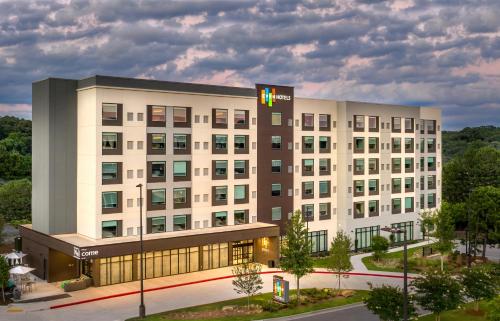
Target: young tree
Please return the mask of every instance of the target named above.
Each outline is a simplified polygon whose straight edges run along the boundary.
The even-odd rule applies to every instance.
[[[435,215],[434,211],[430,210],[424,210],[420,212],[420,217],[421,227],[423,235],[423,239],[427,236],[428,239],[430,232],[434,230],[435,224],[434,219],[435,221]]]
[[[372,238],[372,241],[371,248],[373,251],[373,257],[376,261],[380,261],[380,260],[387,252],[389,247],[389,243],[387,239],[383,236],[377,235]]]
[[[474,300],[474,310],[479,311],[479,300],[490,300],[496,297],[499,290],[499,286],[498,281],[492,270],[486,267],[478,265],[471,268],[462,269],[461,280],[466,296]]]
[[[341,276],[343,273],[351,271],[353,267],[350,261],[350,254],[352,243],[349,235],[342,231],[338,231],[336,235],[332,241],[330,251],[330,255],[327,262],[328,266],[328,270],[334,272],[338,280],[338,288],[340,291],[341,285]]]
[[[261,266],[257,264],[253,263],[242,263],[244,264],[233,266],[232,273],[235,277],[232,282],[235,291],[239,294],[247,294],[247,307],[249,310],[250,304],[250,297],[254,295],[263,288],[263,282],[260,274],[261,270]]]
[[[436,211],[435,220],[434,218],[435,226],[435,231],[434,236],[439,240],[435,245],[436,249],[440,252],[441,266],[441,271],[445,270],[444,269],[444,255],[448,254],[454,249],[454,245],[453,241],[455,236],[455,228],[453,216],[453,206],[447,202],[443,202],[440,209]]]
[[[443,311],[455,309],[463,302],[462,292],[462,288],[459,282],[453,278],[447,273],[439,271],[431,271],[426,273],[421,277],[415,279],[411,284],[415,289],[415,299],[417,303],[425,309],[432,312],[435,316],[435,321],[440,321],[440,316]]]
[[[374,314],[379,316],[380,320],[385,321],[399,321],[403,320],[404,313],[403,309],[404,298],[402,290],[398,287],[383,285],[379,287],[372,288],[372,284],[369,284],[371,289],[364,301],[368,309]],[[413,302],[409,300],[408,305],[408,316],[415,316],[415,308]]]
[[[308,232],[302,219],[302,214],[300,210],[295,211],[287,225],[286,234],[286,240],[283,245],[281,251],[282,257],[280,261],[281,268],[286,272],[295,276],[297,285],[297,301],[300,305],[300,279],[313,271],[313,262],[310,255],[311,249],[311,244],[308,237]]]
[[[0,257],[0,286],[2,289],[2,296],[4,304],[5,302],[5,294],[4,289],[9,279],[9,267],[8,263],[6,259],[2,257]]]

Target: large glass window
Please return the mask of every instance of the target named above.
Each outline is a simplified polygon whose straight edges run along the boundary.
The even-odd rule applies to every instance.
[[[303,142],[304,146],[303,147],[304,149],[313,150],[314,148],[314,137],[312,136],[304,136],[303,138]]]
[[[319,231],[315,231],[309,232],[309,239],[311,243],[311,253],[315,254],[320,253],[325,253],[328,251],[327,244],[328,240],[327,235],[327,230],[323,230]]]
[[[427,188],[430,189],[436,189],[436,176],[434,175],[429,175],[427,178]]]
[[[215,112],[215,123],[218,124],[227,124],[228,120],[228,111],[225,109],[216,109]]]
[[[378,216],[379,212],[379,201],[377,200],[370,200],[368,203],[369,217]]]
[[[234,169],[235,175],[244,175],[246,170],[246,162],[243,160],[235,160],[234,163]]]
[[[186,177],[187,175],[187,161],[174,161],[173,164],[173,176],[176,177]]]
[[[165,220],[165,216],[161,216],[159,217],[152,217],[151,220],[151,233],[156,233],[165,232],[166,230],[165,225],[166,227]]]
[[[364,180],[355,180],[354,183],[355,196],[362,196],[364,193]]]
[[[226,226],[227,224],[227,211],[222,211],[218,212],[215,212],[214,217],[214,225],[215,227]]]
[[[187,108],[181,107],[174,107],[173,110],[173,115],[174,123],[186,123],[187,121]]]
[[[234,200],[245,200],[246,198],[246,185],[235,185],[234,188]]]
[[[314,204],[304,204],[303,207],[303,217],[307,220],[314,220]]]
[[[355,166],[355,170],[356,174],[363,174],[364,172],[364,159],[356,159],[354,160]]]
[[[428,195],[427,193],[427,207],[430,208],[434,208],[436,204],[435,203],[435,195],[437,194],[433,193],[429,193]]]
[[[242,150],[246,148],[246,136],[242,135],[238,135],[234,136],[234,146],[235,150]]]
[[[392,158],[392,172],[401,172],[401,158]]]
[[[152,140],[151,144],[152,142],[151,148],[154,150],[161,150],[165,149],[166,139],[166,134],[153,133],[155,134],[151,134]]]
[[[379,149],[378,144],[378,138],[376,137],[369,137],[368,142],[369,146],[369,150],[371,153],[376,152],[378,152]]]
[[[117,208],[118,206],[118,192],[102,192],[102,208]]]
[[[282,122],[282,113],[278,112],[273,112],[271,116],[272,124],[274,126],[281,126]]]
[[[174,150],[183,150],[187,149],[187,135],[185,134],[174,134],[173,139],[173,146]]]
[[[412,138],[405,138],[405,152],[408,153],[412,153],[414,150],[414,139]]]
[[[329,171],[329,165],[328,167],[329,159],[319,159],[319,170],[323,172],[328,171]]]
[[[215,188],[215,200],[218,201],[226,201],[227,199],[227,186],[218,186],[216,187]]]
[[[102,133],[102,149],[106,149],[109,150],[113,149],[117,149],[118,139],[118,134],[116,133]]]
[[[277,184],[272,184],[272,196],[281,196],[281,184],[275,183]]]
[[[370,195],[374,195],[378,193],[378,179],[370,179],[369,181],[368,179],[369,193]]]
[[[173,218],[173,230],[175,231],[186,230],[187,228],[187,216],[185,215],[174,215]]]
[[[394,228],[401,229],[402,231],[406,230],[406,234],[407,240],[413,240],[414,236],[413,221],[408,221],[410,222],[395,223],[391,224],[391,227]],[[394,233],[394,241],[395,243],[399,243],[403,241],[404,239],[404,233]]]
[[[392,120],[392,129],[396,131],[400,131],[401,129],[401,118],[399,117],[393,117]]]
[[[427,151],[430,152],[435,152],[436,150],[436,139],[434,138],[428,138],[427,141]]]
[[[362,137],[355,137],[354,140],[355,152],[364,152],[364,138]]]
[[[165,203],[165,189],[154,189],[152,190],[151,191],[151,201],[152,205],[164,205]]]
[[[412,197],[405,197],[405,212],[412,212],[414,208],[414,198]]]
[[[273,136],[271,137],[272,149],[281,149],[282,137],[280,136]]]
[[[412,118],[405,118],[405,130],[406,132],[413,131],[413,129],[414,119]]]
[[[364,202],[355,202],[354,205],[354,218],[362,218],[364,217],[365,207]]]
[[[373,236],[377,236],[380,235],[380,226],[372,226],[370,227],[356,228],[355,231],[355,248],[356,250],[361,249],[370,248],[372,243],[372,240]]]
[[[227,174],[227,170],[228,162],[225,160],[217,160],[219,161],[215,161],[215,175],[220,176],[226,176]]]
[[[413,158],[405,158],[405,171],[408,172],[413,172],[413,167],[414,169],[413,162]]]
[[[305,159],[303,160],[304,172],[314,172],[314,160],[312,159]]]
[[[302,115],[304,115],[304,126],[307,127],[314,127],[314,114],[306,113]]]
[[[185,188],[174,188],[173,190],[173,194],[174,204],[185,204],[187,201],[187,189]]]
[[[304,190],[303,192],[304,196],[314,196],[314,182],[312,181],[306,181],[308,182],[303,182],[303,186]]]
[[[215,148],[218,150],[226,150],[227,148],[228,135],[215,135]]]
[[[272,211],[272,221],[281,220],[282,214],[282,208],[280,207],[273,207],[271,211]]]
[[[378,159],[376,158],[370,158],[369,161],[369,173],[372,174],[377,174],[378,172]]]
[[[414,189],[414,178],[412,177],[406,177],[405,180],[405,191],[408,192],[412,192]]]
[[[369,116],[369,130],[373,131],[378,129],[378,117],[374,116]]]
[[[118,120],[118,105],[116,104],[104,103],[102,106],[102,120]]]
[[[427,160],[427,168],[429,171],[433,171],[437,168],[436,167],[435,157],[428,157]]]
[[[234,224],[237,225],[245,224],[246,222],[246,217],[245,219],[246,213],[244,210],[237,210],[235,211],[234,212]]]
[[[401,178],[392,178],[392,193],[401,193]]]
[[[246,112],[243,110],[235,110],[234,113],[234,120],[235,124],[240,125],[245,125],[247,121],[246,118]]]
[[[319,206],[319,210],[320,220],[322,216],[323,217],[327,216],[329,213],[329,209],[330,203],[320,203]]]
[[[272,173],[281,173],[281,162],[282,164],[281,160],[272,160]]]
[[[395,213],[400,213],[401,211],[401,198],[394,198],[396,199],[392,199],[392,212]]]
[[[151,176],[154,177],[165,177],[165,162],[153,162],[151,163],[152,169]]]
[[[363,130],[364,128],[364,116],[362,115],[356,115],[355,117],[354,115],[355,121],[355,129],[359,130]]]
[[[325,114],[319,114],[319,127],[322,128],[328,128],[329,126],[329,115]]]
[[[102,224],[102,238],[118,237],[118,221],[114,220],[112,221],[103,221]]]
[[[392,138],[392,152],[395,153],[400,153],[401,151],[401,138],[397,137],[393,137],[395,138]]]
[[[320,181],[319,184],[319,190],[320,196],[324,195],[328,195],[330,194],[329,185],[330,187],[330,182],[328,181]]]
[[[322,149],[328,149],[329,147],[329,137],[325,136],[320,136],[319,139],[319,148]]]
[[[117,163],[102,163],[102,179],[105,180],[112,180],[117,178],[118,176],[118,174]]]
[[[155,122],[165,122],[166,120],[166,107],[162,106],[152,106],[152,111],[151,120]]]

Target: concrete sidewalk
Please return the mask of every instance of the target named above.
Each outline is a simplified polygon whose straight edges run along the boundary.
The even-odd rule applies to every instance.
[[[367,257],[372,255],[372,252],[368,252],[370,253],[365,253],[351,256],[351,263],[353,266],[353,271],[360,272],[366,272],[371,271],[366,268],[366,267],[362,261],[363,258]],[[428,240],[408,245],[408,249],[419,247],[425,245],[429,245],[435,243],[436,241],[433,237]],[[403,250],[403,246],[399,246],[401,247],[397,247],[393,248],[388,251],[389,253],[401,251]],[[379,271],[376,272],[379,273]]]

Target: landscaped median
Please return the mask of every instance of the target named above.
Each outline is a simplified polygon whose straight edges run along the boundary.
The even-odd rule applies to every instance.
[[[153,321],[184,320],[224,321],[238,321],[257,320],[294,315],[314,311],[362,302],[364,297],[368,291],[360,290],[341,290],[340,293],[333,289],[301,289],[301,305],[296,304],[295,290],[290,291],[290,303],[287,305],[277,303],[272,301],[273,293],[266,293],[253,296],[250,300],[250,309],[247,308],[247,297],[176,310],[161,313],[148,316],[142,320]],[[141,319],[133,318],[128,321]]]

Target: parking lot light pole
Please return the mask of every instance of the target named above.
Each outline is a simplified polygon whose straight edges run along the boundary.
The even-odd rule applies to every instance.
[[[385,227],[380,230],[384,231],[397,234],[404,234],[403,247],[403,304],[403,320],[408,321],[408,288],[407,279],[408,281],[407,274],[408,269],[407,254],[407,231],[405,227],[405,229],[397,228]]]
[[[140,297],[139,316],[141,319],[145,318],[144,292],[144,283],[143,264],[144,266],[143,257],[143,234],[142,211],[143,204],[142,191],[142,184],[139,184],[135,187],[138,187],[140,195],[139,199],[140,215]]]

